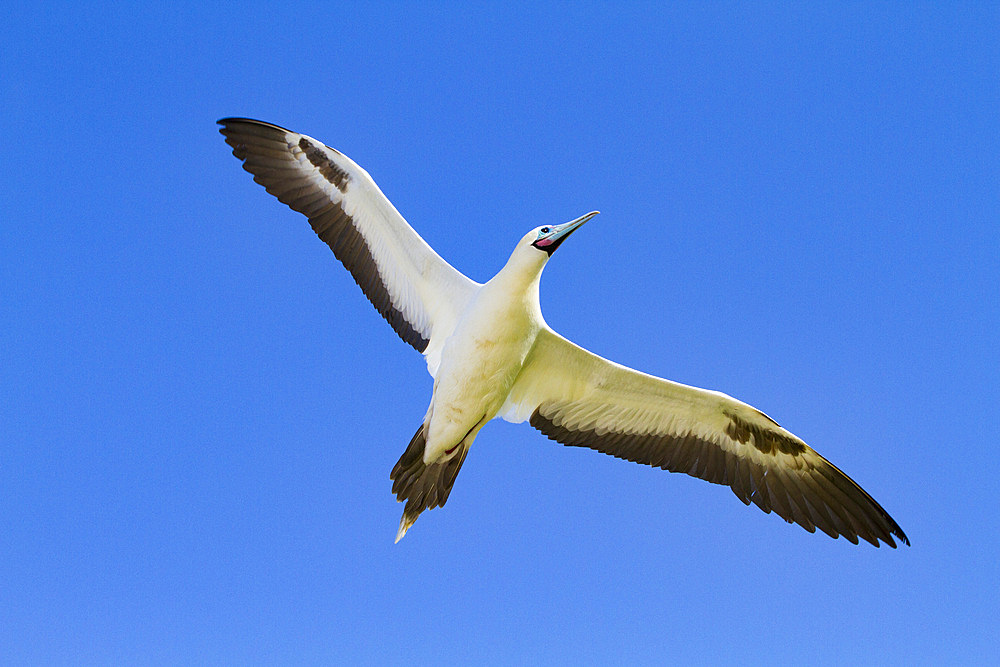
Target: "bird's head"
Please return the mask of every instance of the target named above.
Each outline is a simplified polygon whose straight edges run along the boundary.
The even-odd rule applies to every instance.
[[[504,269],[497,277],[501,275],[513,275],[530,278],[536,280],[554,251],[573,232],[599,212],[593,211],[572,221],[558,225],[547,225],[538,227],[528,232],[519,240]]]
[[[598,214],[598,211],[593,211],[574,220],[560,225],[542,226],[528,233],[525,238],[530,241],[530,246],[550,256],[566,238],[590,219]]]

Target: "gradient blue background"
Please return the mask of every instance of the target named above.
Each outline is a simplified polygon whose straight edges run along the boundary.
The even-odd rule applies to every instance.
[[[556,4],[321,7],[320,3],[238,5],[20,4],[0,24],[0,526],[0,662],[41,663],[661,663],[665,661],[811,664],[985,662],[999,659],[996,448],[1000,252],[1000,11],[994,3],[896,4]],[[400,512],[387,476],[425,411],[431,384],[420,356],[395,337],[305,221],[255,186],[218,135],[214,120],[231,114],[262,118],[317,137],[359,161],[424,238],[458,268],[481,282],[497,271],[524,230],[603,211],[559,250],[542,278],[542,307],[552,327],[595,352],[650,373],[729,393],[765,410],[851,475],[888,509],[914,543],[896,551],[814,535],[743,505],[725,488],[552,443],[528,426],[494,422],[479,435],[446,508],[425,513],[399,546],[392,544]]]

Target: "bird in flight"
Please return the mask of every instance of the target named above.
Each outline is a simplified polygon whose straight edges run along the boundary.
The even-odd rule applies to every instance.
[[[546,263],[565,240],[598,212],[594,211],[566,223],[535,227],[519,240],[505,266],[484,285],[473,281],[447,263],[408,224],[363,168],[341,153],[312,138],[269,123],[243,118],[219,119],[220,131],[253,180],[286,205],[307,217],[313,229],[348,270],[373,305],[404,341],[423,354],[434,383],[430,404],[415,434],[390,474],[397,500],[405,504],[396,539],[397,543],[424,510],[444,505],[468,452],[480,429],[496,416],[515,423],[526,421],[552,440],[729,486],[738,499],[815,532],[817,528],[832,537],[896,547],[893,535],[907,545],[909,539],[887,512],[852,479],[761,411],[720,392],[699,389],[642,373],[595,355],[559,335],[544,322],[539,303],[539,281]]]

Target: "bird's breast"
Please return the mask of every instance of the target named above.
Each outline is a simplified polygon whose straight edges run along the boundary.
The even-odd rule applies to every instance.
[[[503,317],[485,318],[479,321],[462,322],[445,345],[441,369],[437,377],[438,392],[452,385],[464,394],[482,401],[488,396],[498,392],[503,393],[505,397],[518,373],[538,331],[527,319],[510,313]]]
[[[527,312],[516,308],[502,309],[483,308],[466,314],[445,344],[435,384],[428,442],[428,449],[446,449],[451,447],[477,424],[494,417],[506,399],[534,342],[538,327]]]

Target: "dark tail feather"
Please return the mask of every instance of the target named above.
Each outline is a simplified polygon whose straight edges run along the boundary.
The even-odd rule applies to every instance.
[[[393,481],[392,490],[399,502],[406,501],[396,539],[397,543],[425,509],[432,509],[445,504],[468,451],[469,447],[464,442],[459,445],[459,449],[449,459],[428,465],[424,465],[423,458],[426,441],[422,424],[391,472],[390,477]]]

